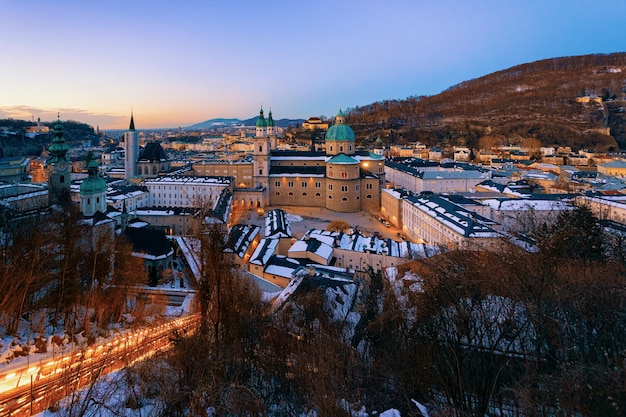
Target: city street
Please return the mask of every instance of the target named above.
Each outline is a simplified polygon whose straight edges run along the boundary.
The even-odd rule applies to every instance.
[[[199,313],[173,320],[148,329],[142,329],[128,333],[102,344],[71,352],[53,359],[32,363],[23,367],[0,373],[0,416],[29,416],[47,409],[50,405],[69,395],[76,390],[94,383],[97,378],[108,373],[116,371],[151,356],[157,352],[171,347],[171,337],[176,331],[189,334],[197,328],[200,318]]]

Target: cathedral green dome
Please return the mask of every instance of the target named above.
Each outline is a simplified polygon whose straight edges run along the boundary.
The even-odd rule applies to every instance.
[[[256,123],[256,127],[267,127],[267,124],[265,119],[261,118],[259,118]]]
[[[328,130],[325,137],[326,141],[355,141],[355,137],[354,132],[350,126],[345,123],[343,112],[340,109],[335,119],[335,122]]]

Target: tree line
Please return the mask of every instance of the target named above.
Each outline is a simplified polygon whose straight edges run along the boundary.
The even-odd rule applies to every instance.
[[[6,335],[19,337],[26,332],[31,340],[22,340],[24,355],[33,348],[33,340],[38,351],[45,351],[48,347],[45,341],[49,332],[64,335],[70,340],[79,333],[92,342],[100,335],[109,331],[111,327],[126,323],[124,313],[136,313],[140,320],[140,305],[129,308],[126,292],[129,286],[146,283],[147,279],[142,260],[132,256],[131,244],[122,236],[116,236],[112,227],[94,227],[81,224],[78,209],[70,206],[66,212],[34,213],[21,219],[5,218],[2,225],[0,260],[0,327]],[[25,325],[29,331],[24,332]]]

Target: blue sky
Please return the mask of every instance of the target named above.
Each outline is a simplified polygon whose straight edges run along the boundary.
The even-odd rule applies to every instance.
[[[258,114],[259,108],[272,109],[274,118],[307,118],[311,116],[333,116],[339,107],[348,108],[386,99],[401,99],[415,95],[433,95],[457,83],[520,64],[553,57],[626,51],[626,2],[621,0],[481,1],[426,0],[348,1],[142,1],[59,1],[0,0],[0,41],[3,59],[0,68],[0,117],[54,120],[58,111],[63,119],[72,119],[105,129],[126,128],[132,107],[137,129],[185,126],[214,117],[248,118]]]

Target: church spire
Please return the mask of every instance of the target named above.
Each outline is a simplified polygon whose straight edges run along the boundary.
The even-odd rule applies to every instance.
[[[131,108],[131,115],[130,122],[129,131],[135,131],[133,112]]]

